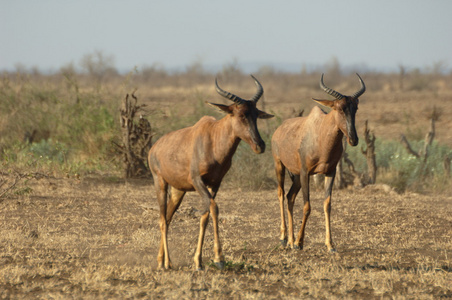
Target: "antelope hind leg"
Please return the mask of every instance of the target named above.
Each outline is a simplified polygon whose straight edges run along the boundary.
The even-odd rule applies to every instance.
[[[294,237],[293,214],[293,210],[295,202],[296,197],[299,192],[301,188],[300,180],[300,176],[290,174],[290,176],[292,180],[292,185],[287,195],[287,201],[288,205],[287,209],[288,215],[288,246],[293,249],[299,249],[298,242],[294,244]]]
[[[160,217],[159,224],[161,235],[161,239],[160,243],[158,257],[157,255],[158,268],[161,269],[165,268],[166,269],[171,268],[172,266],[169,255],[168,246],[167,236],[168,232],[168,226],[166,217],[167,209],[167,192],[168,184],[160,177],[154,175],[155,187],[160,210]]]
[[[281,221],[280,230],[280,241],[282,246],[286,248],[287,242],[287,230],[284,211],[284,201],[285,193],[284,188],[285,172],[285,168],[280,161],[275,161],[275,170],[278,184],[278,188],[277,190],[280,209],[280,217]]]
[[[221,270],[224,269],[225,264],[221,244],[219,237],[219,229],[218,220],[219,210],[217,205],[214,199],[211,199],[210,210],[211,215],[212,215],[214,234],[214,249],[215,255],[214,262],[217,268]]]
[[[310,201],[309,180],[309,176],[306,174],[301,174],[300,177],[300,184],[302,191],[303,199],[304,203],[303,210],[303,215],[301,227],[298,234],[296,242],[294,247],[298,249],[303,249],[304,238],[307,221],[311,211]]]

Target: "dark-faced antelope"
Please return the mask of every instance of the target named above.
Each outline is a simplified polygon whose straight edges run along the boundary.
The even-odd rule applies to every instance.
[[[331,235],[330,221],[331,199],[334,178],[336,173],[336,166],[343,153],[342,139],[345,135],[350,146],[355,146],[359,143],[355,127],[355,115],[358,108],[359,98],[365,91],[364,82],[357,73],[361,87],[353,96],[345,96],[325,86],[322,75],[319,86],[327,93],[337,99],[333,100],[326,100],[312,99],[318,103],[331,108],[331,112],[327,114],[318,107],[314,107],[308,116],[289,119],[283,122],[274,133],[272,140],[272,148],[278,185],[278,196],[280,205],[281,221],[281,234],[280,238],[283,245],[287,244],[292,248],[302,249],[306,223],[310,213],[309,176],[315,174],[325,174],[325,198],[324,205],[326,236],[325,243],[329,251],[335,251]],[[293,218],[293,210],[295,199],[301,187],[304,202],[302,224],[296,240],[294,243]],[[286,168],[292,181],[292,185],[287,195],[288,229],[287,233],[284,211],[284,181]]]
[[[200,232],[194,259],[195,269],[202,269],[202,248],[206,228],[210,214],[212,214],[214,234],[214,261],[218,268],[224,268],[224,262],[218,229],[218,216],[219,212],[215,198],[223,178],[231,166],[231,160],[241,140],[249,144],[255,153],[263,153],[265,149],[265,144],[258,131],[257,124],[257,118],[267,119],[274,116],[257,109],[256,105],[263,93],[263,88],[256,78],[251,75],[255,81],[258,90],[251,100],[245,100],[221,89],[215,80],[217,93],[235,103],[228,105],[209,103],[223,112],[227,115],[219,120],[209,116],[204,116],[193,126],[168,133],[159,139],[151,148],[148,157],[149,166],[153,175],[160,211],[160,223],[161,239],[157,261],[159,268],[172,268],[168,250],[167,234],[170,223],[184,196],[187,191],[197,191],[201,197],[202,203],[202,214],[200,222]],[[168,185],[170,189],[170,196],[167,201]]]

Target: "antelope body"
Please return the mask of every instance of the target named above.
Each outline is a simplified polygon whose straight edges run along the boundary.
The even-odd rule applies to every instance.
[[[318,103],[332,109],[327,115],[318,107],[314,107],[308,116],[289,119],[283,122],[274,133],[272,139],[272,151],[278,183],[278,197],[280,205],[281,221],[281,241],[283,245],[287,244],[292,248],[302,249],[306,223],[310,213],[309,175],[325,174],[325,199],[324,204],[326,235],[325,243],[329,251],[335,251],[332,240],[330,225],[331,198],[334,179],[336,172],[336,165],[342,156],[343,150],[342,141],[344,134],[350,146],[357,146],[358,140],[355,125],[355,115],[358,108],[359,97],[365,92],[365,85],[358,73],[361,89],[352,96],[345,96],[325,86],[322,73],[320,85],[325,92],[337,99],[333,100],[326,100],[312,99]],[[304,202],[302,224],[296,240],[294,242],[293,219],[293,209],[296,196],[301,188]],[[284,211],[284,181],[286,168],[292,181],[292,185],[287,195],[287,201],[288,233],[286,226]]]
[[[216,81],[216,89],[219,94],[235,103],[228,105],[209,103],[226,113],[226,116],[219,120],[205,115],[193,126],[169,133],[159,139],[152,147],[149,152],[148,159],[150,168],[153,175],[160,211],[160,223],[161,239],[157,261],[159,268],[171,268],[171,263],[168,250],[167,233],[172,218],[187,191],[196,191],[200,194],[202,201],[202,214],[200,222],[200,230],[197,247],[194,258],[195,268],[202,269],[202,249],[204,237],[209,215],[212,214],[214,233],[214,262],[220,268],[224,268],[224,262],[218,229],[218,218],[219,210],[215,198],[223,178],[231,166],[232,158],[241,140],[249,144],[255,153],[264,153],[265,145],[257,129],[257,118],[269,118],[273,116],[257,109],[256,104],[263,93],[263,89],[260,83],[251,74],[258,89],[252,100],[245,100],[221,89]],[[170,187],[170,199],[168,200],[168,187]]]

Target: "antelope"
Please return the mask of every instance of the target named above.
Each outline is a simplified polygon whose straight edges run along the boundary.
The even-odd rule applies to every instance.
[[[288,119],[281,124],[273,134],[271,143],[278,186],[277,192],[280,206],[281,222],[281,234],[280,239],[283,246],[288,246],[295,249],[303,249],[303,245],[306,223],[310,214],[309,175],[325,174],[325,193],[324,208],[326,233],[325,244],[330,252],[335,252],[331,235],[330,220],[332,187],[336,172],[336,166],[343,153],[342,139],[344,135],[351,146],[355,146],[359,143],[355,127],[355,115],[358,108],[359,98],[366,90],[365,85],[361,77],[357,74],[361,85],[360,89],[351,96],[346,96],[324,85],[323,73],[320,80],[320,87],[328,94],[333,96],[335,100],[312,99],[318,103],[332,109],[328,114],[317,106],[313,108],[308,116]],[[302,224],[296,240],[294,243],[293,218],[293,209],[296,197],[301,187],[304,202]],[[284,210],[284,182],[286,168],[293,184],[286,196],[287,202],[288,233],[287,231]]]
[[[148,155],[148,161],[154,180],[160,212],[159,224],[161,233],[161,238],[157,260],[159,269],[172,267],[169,255],[167,238],[169,225],[186,192],[195,190],[201,196],[202,204],[199,236],[196,251],[194,257],[194,265],[197,270],[202,270],[202,250],[205,232],[210,213],[212,215],[214,234],[214,263],[220,269],[224,268],[224,258],[219,237],[218,219],[219,211],[215,198],[223,178],[231,166],[232,158],[241,140],[249,144],[253,151],[258,154],[265,152],[265,143],[260,136],[257,126],[257,119],[267,119],[274,116],[258,109],[256,105],[263,94],[263,87],[255,77],[251,75],[257,87],[257,91],[251,100],[245,100],[220,88],[216,78],[215,82],[216,92],[234,103],[230,105],[207,103],[227,114],[219,120],[209,116],[205,116],[192,126],[168,133],[159,139],[151,148]],[[168,200],[168,186],[170,191]]]

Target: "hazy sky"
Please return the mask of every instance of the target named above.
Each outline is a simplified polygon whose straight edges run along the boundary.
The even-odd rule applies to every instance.
[[[237,61],[239,65],[251,63],[266,64],[285,64],[299,68],[303,65],[323,65],[336,57],[342,66],[365,66],[372,69],[395,69],[399,66],[425,68],[441,62],[448,70],[452,69],[452,0],[390,0],[368,1],[364,0],[292,1],[203,0],[129,1],[105,0],[50,1],[0,0],[0,70],[13,70],[18,63],[28,68],[37,67],[43,71],[55,71],[71,62],[78,66],[82,56],[100,50],[105,56],[114,58],[114,65],[118,70],[127,71],[146,65],[160,64],[167,68],[183,68],[196,62],[209,66],[221,66]]]

